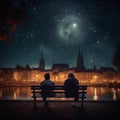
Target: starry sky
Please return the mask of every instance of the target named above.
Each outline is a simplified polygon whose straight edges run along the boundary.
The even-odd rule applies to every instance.
[[[51,68],[53,63],[67,63],[71,67],[76,66],[76,61],[78,54],[79,49],[83,53],[84,61],[84,66],[89,69],[94,67],[92,66],[101,67],[113,67],[112,62],[113,55],[115,51],[120,44],[120,36],[119,38],[120,30],[120,4],[119,0],[1,0],[0,3],[0,67],[14,67],[18,64],[24,66],[28,64],[32,67],[38,67],[41,54],[42,51],[45,59],[45,69]]]

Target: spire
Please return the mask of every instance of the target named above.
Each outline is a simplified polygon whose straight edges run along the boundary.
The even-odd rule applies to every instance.
[[[80,47],[79,47],[77,60],[77,67],[76,65],[77,71],[80,71],[84,69],[84,65],[83,56],[82,52],[80,51]]]
[[[78,57],[79,59],[81,57],[80,48],[79,46]]]
[[[41,60],[43,60],[43,51],[41,51]]]
[[[82,52],[81,55],[82,65],[84,68],[84,63],[83,54]]]
[[[43,55],[43,51],[41,51],[41,55],[39,65],[39,70],[44,70],[45,66],[45,61]]]

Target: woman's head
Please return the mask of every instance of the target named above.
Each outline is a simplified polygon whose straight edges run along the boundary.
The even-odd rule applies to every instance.
[[[68,76],[69,79],[74,79],[75,77],[73,73],[69,73]]]

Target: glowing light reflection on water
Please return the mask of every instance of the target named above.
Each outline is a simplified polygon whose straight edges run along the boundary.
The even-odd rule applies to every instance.
[[[106,87],[95,87],[89,86],[87,89],[87,96],[86,94],[87,98],[84,100],[88,101],[86,100],[93,100],[95,101],[100,100],[104,101],[103,100],[105,101],[106,100],[110,101],[108,100],[115,100],[113,101],[120,100],[120,88],[118,89]],[[30,87],[0,87],[0,100],[33,100],[31,96],[32,96],[31,92]],[[57,94],[56,95],[58,98],[50,98],[48,99],[53,99],[57,100],[61,99],[62,100],[68,99],[68,100],[72,99],[71,100],[74,98],[67,99],[69,98],[59,98],[60,96],[61,95]],[[62,96],[64,97],[64,93]],[[40,98],[37,100],[41,99],[43,98]]]

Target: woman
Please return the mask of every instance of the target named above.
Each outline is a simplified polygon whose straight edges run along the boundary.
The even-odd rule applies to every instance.
[[[75,106],[79,106],[79,104],[77,103],[79,99],[79,94],[78,89],[79,83],[77,79],[75,77],[73,73],[69,73],[68,78],[65,80],[64,85],[65,93],[65,97],[74,97],[74,101],[72,105]]]

